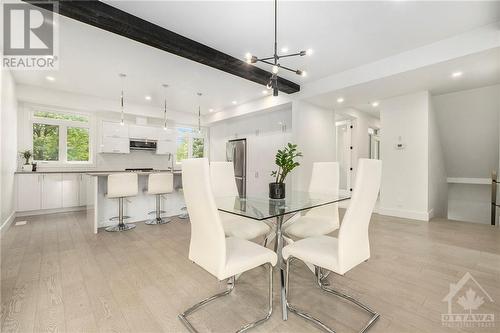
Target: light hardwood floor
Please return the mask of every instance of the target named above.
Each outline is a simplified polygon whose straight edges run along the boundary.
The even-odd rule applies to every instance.
[[[168,225],[152,226],[138,224],[135,230],[122,233],[106,233],[92,234],[83,213],[66,213],[27,218],[26,226],[12,226],[1,239],[1,332],[187,332],[177,318],[178,313],[205,297],[223,289],[225,285],[187,259],[190,227],[188,221],[176,219]],[[381,318],[369,332],[500,332],[500,229],[484,225],[443,220],[435,220],[429,223],[373,215],[370,230],[372,258],[342,277],[329,275],[331,285],[358,297],[381,314]],[[266,276],[263,268],[257,268],[241,276],[232,295],[210,305],[191,317],[195,325],[202,332],[230,332],[263,314],[266,306]],[[291,278],[293,303],[314,314],[339,332],[357,332],[368,318],[367,314],[350,304],[319,291],[309,270],[301,264],[294,264]],[[447,304],[442,301],[448,292],[450,283],[455,283],[469,271],[496,302],[492,303],[484,297],[484,303],[477,312],[495,314],[494,328],[444,328],[441,323],[441,314],[447,312]],[[288,322],[281,321],[278,292],[279,280],[275,274],[275,312],[270,320],[252,331],[257,332],[320,332],[316,327],[290,313]]]

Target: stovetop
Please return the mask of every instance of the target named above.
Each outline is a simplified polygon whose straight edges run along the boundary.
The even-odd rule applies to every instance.
[[[151,168],[126,168],[125,171],[134,172],[147,172],[152,171],[155,169]]]

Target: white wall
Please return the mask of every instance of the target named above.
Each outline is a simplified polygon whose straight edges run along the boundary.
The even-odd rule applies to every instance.
[[[499,123],[500,97],[500,85],[486,87],[436,96],[432,98],[438,124],[440,129],[448,177],[461,178],[489,178],[491,171],[498,167],[499,155]]]
[[[429,92],[425,91],[381,101],[380,106],[380,116],[382,128],[381,135],[381,157],[383,162],[380,201],[380,214],[424,220],[428,220],[429,216],[428,205],[428,182],[429,152],[428,148],[429,140],[429,96]],[[405,144],[405,149],[399,150],[394,147],[398,143]]]
[[[210,161],[226,161],[226,142],[231,139],[242,138],[246,138],[247,142],[247,194],[249,195],[267,192],[268,183],[272,181],[270,175],[271,171],[275,169],[275,155],[278,149],[283,148],[285,144],[291,140],[292,122],[291,109],[254,114],[251,116],[239,117],[230,119],[213,124],[210,128]],[[286,184],[292,184],[288,179]]]
[[[17,149],[17,108],[16,89],[14,81],[10,71],[2,69],[1,86],[0,131],[0,167],[1,171],[0,188],[0,223],[2,227],[6,226],[12,221],[15,211],[15,183],[14,172],[16,171],[18,158]]]
[[[489,224],[490,222],[491,206],[490,202],[491,198],[491,188],[489,185],[467,184],[448,184],[448,219],[453,220]]]
[[[429,186],[429,209],[431,217],[446,217],[448,209],[448,192],[447,175],[440,135],[442,130],[437,122],[434,108],[430,99],[429,104]]]
[[[307,190],[309,185],[313,162],[336,161],[336,137],[335,114],[333,109],[330,110],[318,107],[303,101],[295,101],[292,103],[293,143],[298,144],[298,149],[303,152],[303,157],[300,161],[301,165],[297,169],[293,171],[293,188],[297,190]]]
[[[499,139],[500,85],[494,85],[480,88],[433,96],[432,101],[442,140],[443,152],[446,166],[447,176],[453,178],[489,178],[492,170],[498,170],[499,164]],[[491,189],[490,185],[449,184],[448,189],[448,219],[484,223],[490,223],[490,209]]]

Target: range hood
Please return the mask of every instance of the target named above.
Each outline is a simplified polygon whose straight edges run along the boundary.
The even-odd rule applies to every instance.
[[[157,141],[155,140],[135,139],[130,139],[130,150],[152,151],[156,151],[157,149]]]

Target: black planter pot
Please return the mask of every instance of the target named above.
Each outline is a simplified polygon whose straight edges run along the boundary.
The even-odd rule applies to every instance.
[[[272,199],[281,199],[285,198],[285,183],[278,183],[272,182],[274,183],[269,183],[269,197]]]

